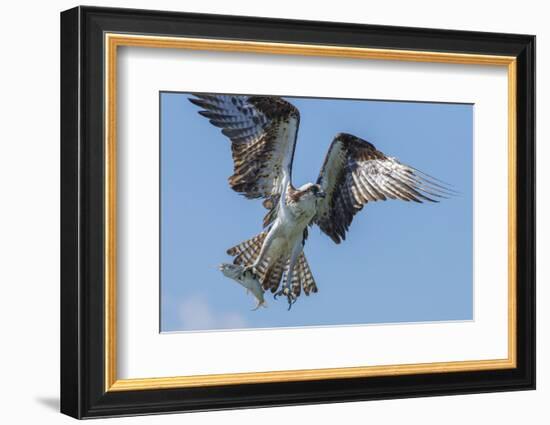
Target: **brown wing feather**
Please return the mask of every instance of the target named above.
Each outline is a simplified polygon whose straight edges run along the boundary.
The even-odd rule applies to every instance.
[[[341,133],[334,138],[326,157],[317,182],[327,194],[319,208],[314,220],[320,227],[336,244],[344,240],[354,216],[369,202],[391,199],[419,202],[427,201],[438,202],[435,198],[440,198],[454,194],[452,190],[436,179],[400,162],[396,158],[388,157],[368,142],[352,135]]]
[[[209,119],[210,123],[222,129],[222,133],[230,139],[235,173],[228,179],[231,188],[249,198],[275,198],[281,191],[281,185],[284,178],[290,178],[299,118],[298,110],[288,102],[278,97],[266,96],[219,95],[209,94],[196,94],[190,101],[203,109],[198,113]],[[271,202],[271,208],[276,207],[275,202]],[[290,127],[289,131],[281,131]]]

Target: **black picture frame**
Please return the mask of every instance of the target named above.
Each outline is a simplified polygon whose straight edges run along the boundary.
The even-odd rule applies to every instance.
[[[76,418],[82,418],[304,404],[535,389],[535,36],[526,35],[443,30],[197,14],[141,10],[86,7],[77,7],[61,13],[61,412]],[[517,366],[512,369],[305,381],[112,392],[105,392],[104,291],[104,145],[104,32],[129,33],[309,44],[515,56],[517,60]]]

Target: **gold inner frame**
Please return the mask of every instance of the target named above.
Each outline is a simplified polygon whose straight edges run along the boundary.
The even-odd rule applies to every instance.
[[[349,47],[208,39],[150,36],[105,33],[105,44],[105,224],[105,391],[121,391],[277,382],[414,374],[507,369],[516,367],[516,255],[517,249],[516,218],[516,58],[512,56],[501,56]],[[508,357],[504,359],[444,362],[316,369],[183,376],[122,379],[117,379],[116,269],[117,262],[116,239],[117,184],[116,180],[117,66],[117,48],[120,46],[242,52],[271,54],[336,57],[346,58],[502,66],[507,67],[508,77]]]

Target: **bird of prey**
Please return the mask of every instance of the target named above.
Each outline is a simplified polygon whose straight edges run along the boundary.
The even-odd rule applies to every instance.
[[[304,247],[308,234],[308,227],[315,224],[337,244],[344,240],[353,218],[367,203],[392,199],[419,202],[427,201],[434,202],[453,192],[443,182],[384,154],[369,142],[351,134],[339,133],[333,139],[316,182],[294,187],[292,180],[292,166],[300,119],[299,110],[283,98],[274,96],[221,95],[216,94],[195,94],[188,100],[201,108],[198,113],[205,117],[231,141],[234,173],[228,180],[232,189],[250,199],[261,198],[267,211],[263,221],[263,232],[229,249],[227,253],[234,257],[233,264],[241,267],[238,273],[233,266],[228,275],[241,282],[255,278],[262,289],[287,298],[289,309],[303,291],[307,295],[319,291],[304,253]]]

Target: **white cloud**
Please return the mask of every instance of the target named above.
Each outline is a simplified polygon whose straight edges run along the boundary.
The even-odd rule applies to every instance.
[[[247,327],[246,319],[240,314],[236,312],[218,312],[212,309],[205,299],[199,295],[195,295],[185,299],[181,305],[179,313],[181,322],[181,330],[199,330],[222,329],[241,329]]]

